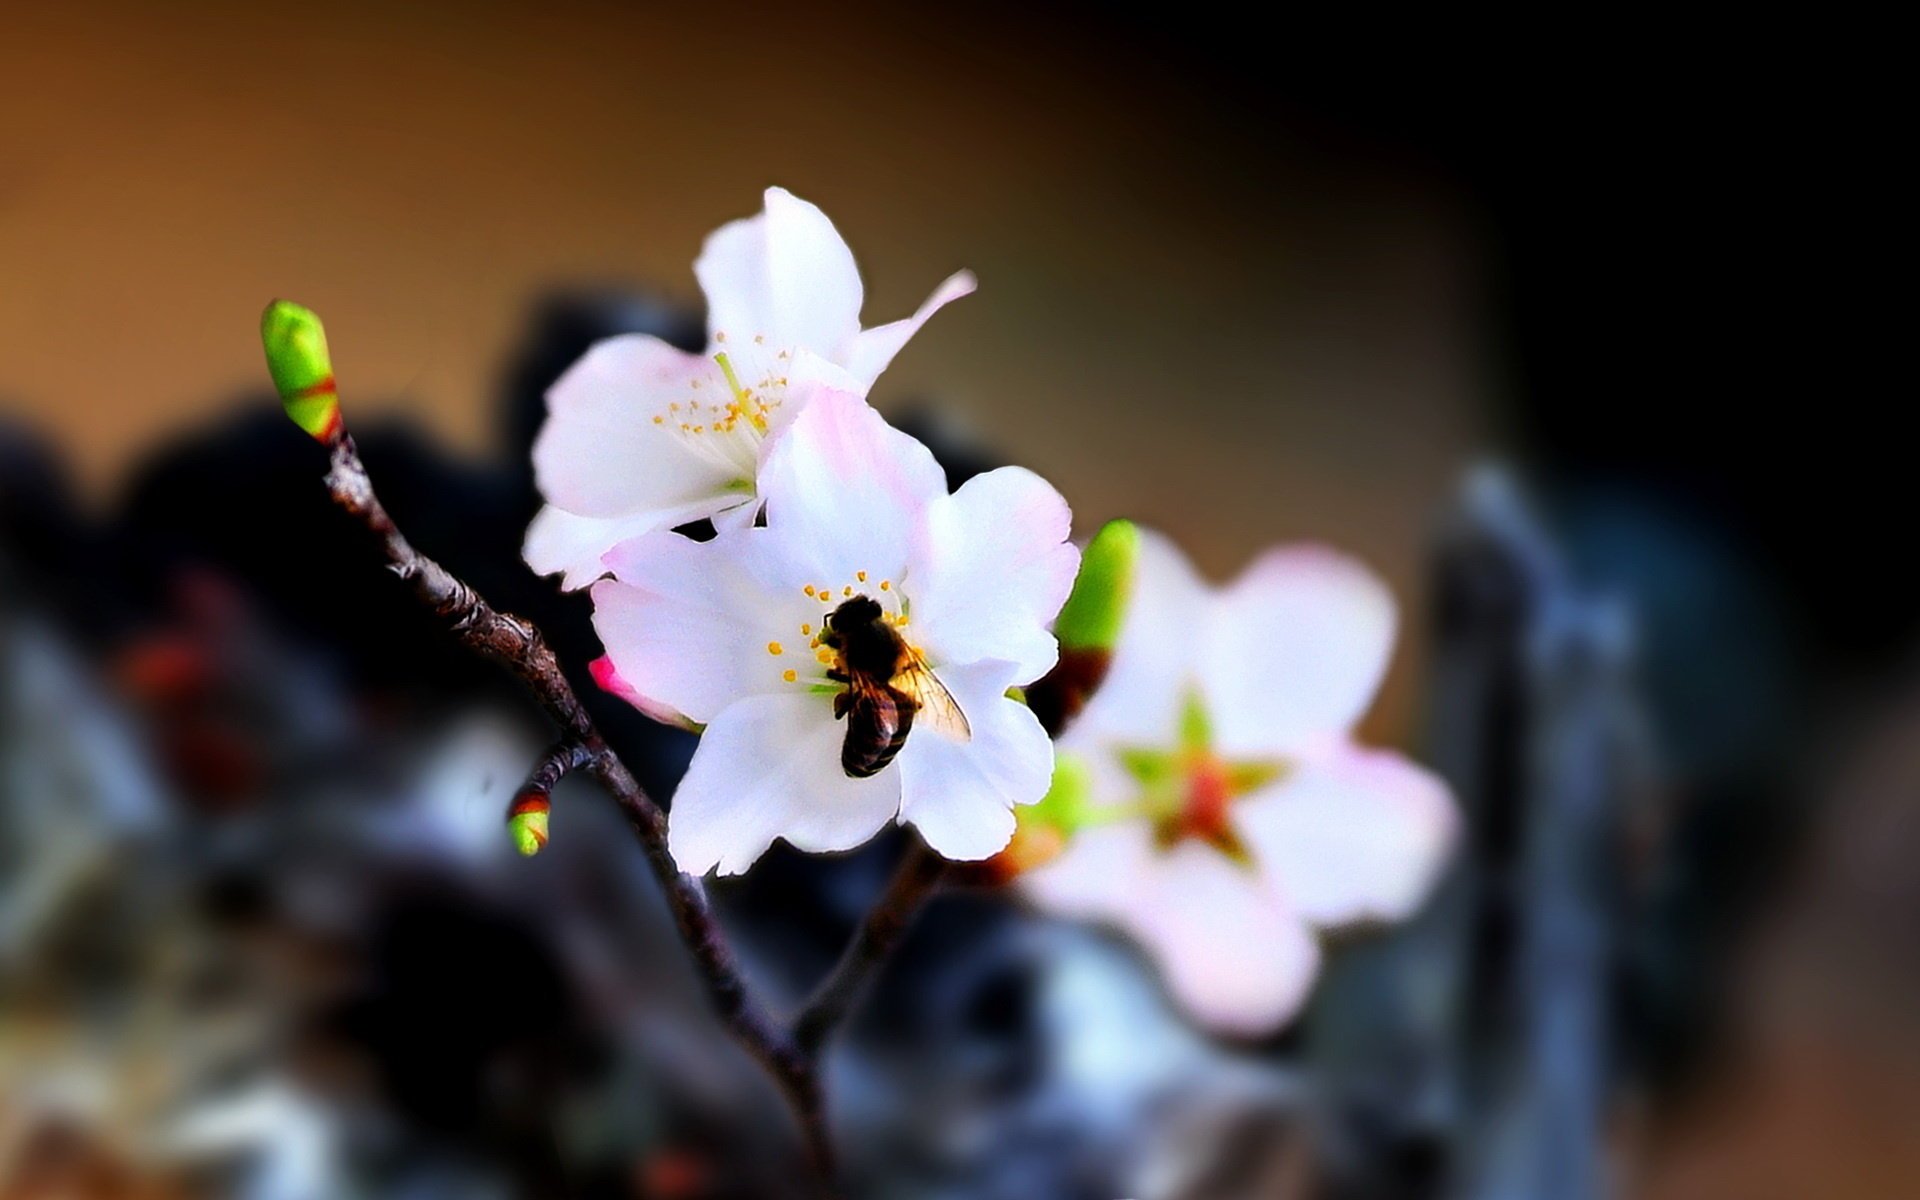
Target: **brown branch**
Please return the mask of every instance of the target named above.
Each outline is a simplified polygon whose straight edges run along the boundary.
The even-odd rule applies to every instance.
[[[824,1182],[833,1178],[834,1158],[814,1050],[800,1045],[751,993],[697,880],[680,872],[667,849],[667,818],[602,738],[538,629],[522,617],[493,609],[475,590],[409,544],[380,502],[350,435],[333,441],[327,483],[332,500],[366,527],[381,545],[389,567],[427,608],[445,620],[460,643],[506,667],[528,687],[560,728],[577,767],[593,774],[613,797],[640,842],[652,872],[658,880],[713,1009],[727,1031],[768,1073],[789,1103],[800,1126],[807,1152]]]
[[[519,792],[520,796],[535,795],[547,798],[565,776],[593,765],[596,754],[579,741],[565,740],[549,748],[537,761]]]
[[[591,773],[618,804],[659,883],[713,1010],[730,1036],[762,1066],[793,1110],[809,1158],[830,1193],[836,1164],[818,1063],[821,1052],[925,904],[949,874],[951,865],[917,841],[831,972],[789,1026],[775,1019],[749,988],[698,881],[680,872],[667,849],[667,818],[601,736],[539,630],[527,619],[492,608],[474,589],[408,543],[378,499],[351,437],[343,434],[331,443],[331,465],[326,480],[332,500],[375,536],[391,569],[465,646],[507,668],[532,692],[562,731],[561,740],[536,763],[522,792],[546,795],[569,772]]]
[[[905,856],[882,895],[869,912],[834,968],[794,1019],[793,1038],[804,1053],[814,1054],[843,1022],[879,968],[897,947],[916,915],[947,875],[950,865],[917,839]]]

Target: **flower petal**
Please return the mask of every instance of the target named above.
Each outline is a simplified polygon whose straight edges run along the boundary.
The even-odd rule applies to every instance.
[[[648,701],[704,723],[745,695],[787,690],[781,672],[800,658],[799,622],[818,619],[818,606],[807,607],[797,588],[781,588],[770,578],[769,541],[765,529],[732,529],[703,544],[664,530],[627,541],[606,557],[617,578],[593,586],[594,626],[622,680]],[[769,647],[791,629],[797,654],[771,653]]]
[[[652,420],[671,404],[693,396],[692,382],[717,377],[715,364],[646,335],[627,335],[598,342],[555,383],[548,393],[549,416],[532,449],[537,484],[548,502],[583,517],[627,517],[653,511],[683,511],[709,501],[722,506],[740,498],[726,489],[737,473],[713,457],[696,454],[674,429]]]
[[[1444,781],[1398,754],[1349,747],[1331,757],[1304,763],[1292,776],[1237,805],[1238,823],[1264,870],[1274,876],[1305,918],[1317,925],[1335,925],[1364,919],[1399,920],[1411,915],[1425,899],[1458,835],[1458,813]]]
[[[697,733],[703,727],[678,711],[656,703],[637,691],[622,678],[611,658],[604,655],[588,663],[590,674],[601,689],[626,701],[657,722]]]
[[[1173,997],[1200,1023],[1220,1033],[1252,1037],[1274,1032],[1298,1013],[1318,972],[1319,949],[1308,925],[1280,894],[1257,875],[1200,842],[1187,841],[1167,852],[1144,877],[1137,879],[1137,906],[1124,922],[1159,962]]]
[[[1174,543],[1163,535],[1143,528],[1135,574],[1134,589],[1107,678],[1079,718],[1064,733],[1061,744],[1082,747],[1102,756],[1111,743],[1151,746],[1169,746],[1177,733],[1186,697],[1197,680],[1199,630],[1213,601],[1207,586]],[[1103,795],[1102,799],[1116,803],[1133,799],[1131,795]]]
[[[860,397],[838,390],[821,390],[803,400],[804,407],[767,455],[758,484],[769,522],[788,546],[805,547],[808,557],[827,574],[820,582],[836,587],[852,581],[861,570],[873,578],[899,578],[907,565],[911,538],[931,500],[946,494],[945,474],[923,444],[891,427]]]
[[[723,875],[743,872],[780,836],[800,850],[815,852],[849,849],[867,840],[897,812],[900,792],[899,774],[889,770],[864,780],[847,777],[838,762],[844,726],[833,719],[830,698],[802,693],[748,697],[728,707],[710,723],[674,796],[669,817],[669,848],[681,870],[697,876],[715,868]]]
[[[681,510],[646,510],[625,517],[585,517],[551,505],[544,506],[529,525],[522,557],[537,575],[563,574],[562,585],[566,590],[582,589],[607,573],[602,556],[621,542],[661,528],[670,528],[703,515],[704,504]],[[749,520],[755,509],[751,504],[741,504]],[[714,514],[717,521],[725,518],[725,514]]]
[[[1058,646],[1048,627],[1072,589],[1080,551],[1068,541],[1072,516],[1066,501],[1049,483],[1025,468],[1006,467],[976,476],[951,495],[936,497],[928,507],[926,523],[917,538],[909,572],[915,634],[941,662],[969,662],[989,657],[1013,660],[1019,667],[1010,683],[1025,685],[1045,673],[1058,657]]]
[[[1117,920],[1134,908],[1136,881],[1152,868],[1153,848],[1151,830],[1144,821],[1127,821],[1091,826],[1075,833],[1058,859],[1019,878],[1024,891],[1044,910],[1075,919],[1097,921]]]
[[[1370,704],[1388,663],[1397,619],[1392,596],[1381,580],[1360,562],[1326,548],[1301,545],[1264,554],[1218,598],[1202,655],[1203,689],[1218,746],[1228,754],[1289,754],[1329,743],[1348,732]]]
[[[932,849],[951,860],[979,860],[1004,849],[1014,832],[1013,805],[1037,802],[1047,793],[1053,770],[1053,745],[1030,709],[1004,695],[1017,669],[1013,663],[991,660],[962,667],[943,668],[937,673],[969,721],[971,738],[963,742],[916,724],[897,760],[901,782],[900,820],[913,824]]]
[[[709,236],[693,269],[707,298],[709,342],[723,347],[723,338],[739,343],[763,336],[767,344],[788,349],[806,348],[838,361],[858,332],[864,290],[851,251],[822,210],[777,187],[766,190],[764,211],[759,215],[729,223]]]
[[[869,388],[896,355],[933,314],[950,302],[970,294],[976,289],[977,282],[971,272],[961,271],[944,280],[912,316],[859,332],[854,338],[846,355],[846,369]]]

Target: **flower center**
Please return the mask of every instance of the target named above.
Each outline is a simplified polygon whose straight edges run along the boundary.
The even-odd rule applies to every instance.
[[[842,685],[829,680],[830,674],[843,676],[848,672],[844,648],[831,645],[829,617],[844,603],[857,597],[869,599],[880,609],[879,620],[904,635],[909,623],[908,602],[891,578],[879,578],[869,570],[858,570],[851,579],[836,586],[830,583],[806,584],[800,590],[805,599],[804,618],[777,632],[765,648],[783,682],[804,684],[819,692],[838,692]]]
[[[784,407],[788,383],[786,369],[792,355],[787,350],[767,354],[763,339],[756,337],[751,347],[720,351],[711,357],[719,370],[691,379],[688,392],[653,415],[652,422],[678,437],[690,451],[727,471],[750,492],[758,463],[759,449],[778,410]],[[725,334],[718,334],[717,341],[725,342]]]
[[[1251,862],[1251,855],[1238,833],[1230,813],[1234,802],[1274,781],[1287,770],[1280,760],[1228,759],[1213,749],[1211,725],[1196,695],[1190,696],[1183,710],[1178,747],[1171,749],[1123,747],[1117,751],[1121,764],[1141,787],[1138,810],[1153,826],[1156,846],[1166,852],[1187,841],[1198,841],[1245,865]]]

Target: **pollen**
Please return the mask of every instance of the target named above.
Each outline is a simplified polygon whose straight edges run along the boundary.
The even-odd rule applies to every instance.
[[[805,585],[803,590],[806,595],[810,597],[815,595],[816,591],[813,585]]]
[[[783,672],[783,680],[790,683],[795,682],[797,678],[797,672],[793,669],[788,669]]]
[[[800,629],[803,636],[811,635],[812,631],[810,623],[801,623]]]
[[[823,665],[831,666],[834,660],[832,654],[828,651],[823,649],[816,652],[816,660]]]
[[[753,339],[755,344],[764,344],[765,339],[764,335],[756,334]]]
[[[784,649],[781,643],[777,641],[770,641],[767,645],[767,650],[770,655],[777,656],[783,654]]]
[[[890,580],[882,580],[879,586],[882,591],[887,591],[891,589],[891,584]]]
[[[850,598],[852,595],[852,590],[851,586],[844,587],[842,592],[843,598]]]
[[[856,573],[856,577],[858,581],[863,582],[867,580],[868,576],[866,571],[863,570]]]
[[[669,412],[679,412],[681,407],[678,402],[672,402],[669,406]]]
[[[654,424],[664,424],[664,417],[660,415],[655,415],[652,419]]]

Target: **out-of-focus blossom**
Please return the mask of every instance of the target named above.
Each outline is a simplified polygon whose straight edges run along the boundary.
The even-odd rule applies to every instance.
[[[671,808],[670,847],[683,870],[742,872],[779,836],[809,852],[859,845],[891,819],[913,823],[933,849],[952,859],[980,859],[1004,848],[1014,828],[1013,806],[1040,800],[1054,769],[1052,744],[1031,711],[1005,693],[1046,673],[1058,654],[1049,626],[1072,585],[1079,556],[1068,538],[1070,509],[1050,484],[1023,468],[1003,468],[976,477],[949,495],[942,470],[922,444],[890,427],[854,393],[822,388],[770,454],[761,475],[765,525],[728,524],[708,543],[661,531],[625,543],[606,556],[615,578],[594,586],[595,625],[607,649],[619,690],[652,714],[667,709],[707,728]],[[838,715],[849,694],[847,656],[828,633],[851,619],[843,605],[867,597],[874,628],[891,631],[957,711],[921,706],[893,760],[863,778],[851,774],[842,753],[858,714]]]
[[[1060,751],[1085,763],[1100,815],[1077,832],[1061,857],[1024,877],[1029,895],[1051,911],[1117,924],[1151,952],[1178,1001],[1200,1022],[1222,1032],[1255,1036],[1278,1028],[1298,1011],[1318,970],[1316,928],[1406,917],[1422,902],[1454,837],[1457,819],[1450,793],[1439,779],[1397,754],[1358,747],[1350,733],[1369,705],[1388,661],[1395,628],[1395,608],[1385,586],[1360,564],[1326,549],[1303,547],[1270,551],[1223,591],[1210,588],[1166,538],[1144,537],[1134,597],[1106,683],[1060,741]]]
[[[751,520],[757,509],[757,477],[773,440],[795,418],[814,380],[862,395],[904,345],[937,308],[974,290],[972,275],[961,272],[943,282],[913,316],[869,329],[860,327],[863,286],[850,250],[821,210],[779,188],[770,188],[762,214],[725,225],[708,238],[694,269],[707,299],[709,343],[705,354],[687,354],[652,336],[626,335],[598,343],[555,384],[548,394],[549,417],[533,449],[537,481],[547,504],[529,528],[525,548],[528,565],[541,574],[562,573],[566,588],[582,587],[605,574],[601,556],[625,539],[702,518]]]

